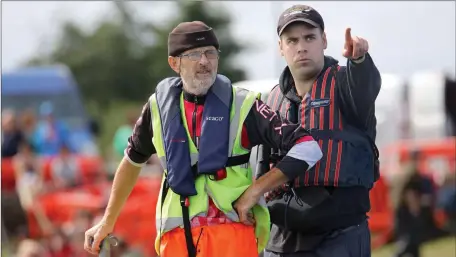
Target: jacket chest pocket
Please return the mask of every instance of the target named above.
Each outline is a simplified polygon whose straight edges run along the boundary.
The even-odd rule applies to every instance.
[[[331,112],[334,112],[334,108],[331,98],[318,98],[314,99],[310,98],[307,103],[304,110],[304,124],[305,128],[310,129],[318,129],[320,130],[329,128],[329,124],[334,116],[334,114],[331,115]]]

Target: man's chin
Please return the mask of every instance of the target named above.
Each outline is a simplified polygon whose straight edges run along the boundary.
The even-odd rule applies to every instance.
[[[302,76],[306,77],[310,75],[313,75],[316,71],[315,67],[311,66],[298,66],[300,67],[295,67],[295,72],[298,76]]]
[[[203,95],[207,94],[207,93],[212,85],[211,81],[195,81],[195,84],[193,85],[199,85],[195,88],[191,88],[189,93],[191,93],[195,95]]]
[[[200,88],[205,88],[209,89],[214,83],[215,81],[215,77],[211,77],[213,76],[202,79],[196,79],[195,81],[195,85],[199,85]]]

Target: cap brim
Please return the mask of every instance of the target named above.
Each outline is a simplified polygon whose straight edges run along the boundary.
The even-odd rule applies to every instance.
[[[280,36],[283,32],[287,26],[288,26],[292,23],[297,22],[304,22],[313,26],[317,28],[321,27],[315,22],[309,19],[303,18],[296,18],[294,19],[293,19],[284,24],[278,34]]]

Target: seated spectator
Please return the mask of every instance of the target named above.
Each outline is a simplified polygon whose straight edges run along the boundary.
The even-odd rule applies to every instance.
[[[2,112],[2,131],[1,138],[2,142],[1,151],[2,158],[11,157],[17,154],[19,145],[24,138],[23,135],[18,126],[14,112],[10,110],[6,110]]]
[[[63,145],[60,150],[59,155],[52,159],[51,164],[51,171],[54,187],[58,189],[63,188],[68,188],[76,186],[80,184],[81,180],[79,166],[76,158],[71,153],[69,148],[65,145]]]

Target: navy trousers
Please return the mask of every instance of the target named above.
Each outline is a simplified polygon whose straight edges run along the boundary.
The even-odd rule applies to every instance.
[[[367,221],[361,224],[347,228],[342,230],[336,231],[331,234],[317,247],[312,251],[289,253],[277,253],[265,251],[264,257],[371,257],[371,246],[370,233]]]

